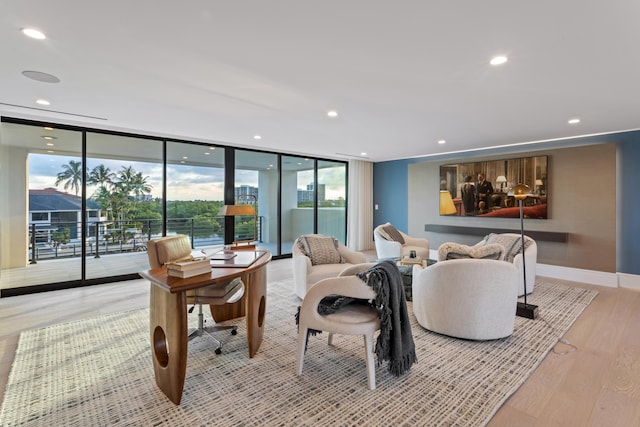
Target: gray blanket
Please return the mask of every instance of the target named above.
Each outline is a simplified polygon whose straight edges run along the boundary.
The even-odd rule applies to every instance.
[[[395,263],[391,261],[383,261],[358,274],[360,278],[373,288],[377,295],[375,300],[374,305],[379,314],[381,323],[380,333],[377,339],[375,351],[379,365],[384,361],[388,361],[388,369],[392,374],[399,376],[405,373],[417,360],[405,296],[403,283],[401,275]]]

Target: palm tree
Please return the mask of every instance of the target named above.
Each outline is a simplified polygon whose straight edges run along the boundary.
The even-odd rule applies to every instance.
[[[107,190],[105,189],[112,184],[114,179],[116,178],[116,174],[114,173],[107,167],[101,164],[92,169],[88,176],[87,183],[93,185],[99,185],[101,189]]]
[[[83,178],[82,162],[78,161],[70,160],[68,164],[62,165],[63,171],[57,174],[57,178],[55,182],[55,186],[57,186],[64,181],[64,190],[68,190],[70,187],[75,190],[75,194],[77,197]]]

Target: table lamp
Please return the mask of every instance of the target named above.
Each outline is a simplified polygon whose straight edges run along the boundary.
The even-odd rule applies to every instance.
[[[505,182],[506,184],[507,180],[506,176],[502,175],[496,178],[496,182],[499,183],[500,183],[500,192],[503,192],[503,187]]]
[[[530,193],[530,187],[524,184],[517,184],[513,189],[513,197],[519,201],[520,217],[521,239],[523,276],[524,282],[524,303],[518,302],[517,305],[516,315],[522,317],[534,319],[538,316],[538,306],[530,304],[527,304],[527,292],[526,269],[525,244],[523,226],[523,202]]]
[[[231,249],[251,249],[255,248],[255,244],[249,244],[257,240],[257,215],[255,209],[252,205],[243,204],[241,205],[224,205],[219,212],[218,215],[223,216],[253,216],[254,228],[253,238],[248,240],[234,241],[232,244]]]

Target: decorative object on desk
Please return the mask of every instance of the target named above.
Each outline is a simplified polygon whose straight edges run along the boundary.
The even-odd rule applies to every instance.
[[[297,335],[293,317],[300,300],[292,294],[292,279],[270,280],[267,291],[268,309],[265,316],[265,339],[255,359],[247,360],[247,341],[240,339],[228,340],[221,355],[213,357],[208,340],[192,340],[188,347],[188,365],[183,402],[179,407],[166,399],[156,387],[149,365],[149,309],[118,312],[22,332],[8,378],[0,415],[0,425],[11,426],[90,426],[122,424],[181,426],[202,425],[204,420],[215,420],[215,425],[273,426],[284,425],[370,425],[382,419],[385,425],[404,425],[408,420],[419,426],[452,425],[471,427],[486,426],[506,400],[533,375],[531,386],[547,379],[554,362],[543,359],[591,302],[597,292],[546,280],[537,282],[533,303],[544,305],[543,322],[518,318],[511,338],[491,341],[462,340],[423,330],[411,314],[410,319],[419,363],[413,366],[409,375],[397,378],[382,367],[376,367],[376,391],[372,393],[366,386],[363,364],[363,340],[350,340],[337,334],[331,347],[319,339],[311,341],[305,359],[304,376],[297,378],[292,371],[296,358],[294,347]],[[246,332],[245,322],[235,322],[242,337]],[[189,315],[188,328],[197,327],[197,319]],[[214,320],[206,312],[207,325]],[[535,371],[542,361],[541,373]],[[340,410],[322,410],[335,407]]]
[[[524,284],[524,302],[518,302],[516,313],[519,316],[531,319],[535,319],[538,314],[538,306],[536,305],[527,304],[527,289],[526,270],[525,245],[523,219],[523,202],[530,193],[530,188],[524,184],[518,184],[513,189],[514,198],[518,200],[520,212],[520,223],[522,256],[523,270],[522,268]]]
[[[205,257],[199,257],[195,258],[190,256],[186,259],[182,259],[165,263],[167,270],[167,274],[172,277],[187,278],[211,272],[211,266],[209,260]]]
[[[250,239],[234,241],[232,244],[231,249],[237,249],[241,248],[246,249],[252,249],[256,247],[254,243],[257,239],[257,214],[253,205],[249,204],[239,204],[235,205],[224,205],[219,212],[218,215],[223,216],[253,216],[254,229],[252,238]]]
[[[496,178],[496,182],[500,184],[500,191],[501,193],[505,191],[503,191],[504,185],[507,181],[507,180],[506,176],[502,175],[501,175]]]
[[[212,255],[210,262],[210,267],[246,268],[250,266],[263,255],[268,252],[264,249],[248,250],[244,249],[238,250],[232,250],[224,249]]]
[[[543,191],[540,188],[544,185],[542,180],[540,179],[536,179],[535,183],[536,189],[536,194],[541,195],[543,195]]]
[[[442,190],[440,193],[440,215],[454,215],[458,212],[455,206],[450,192],[446,190]]]

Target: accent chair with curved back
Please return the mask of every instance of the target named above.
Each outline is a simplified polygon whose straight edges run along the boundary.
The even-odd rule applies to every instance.
[[[507,337],[513,333],[515,324],[517,300],[516,276],[518,272],[513,263],[499,260],[470,258],[445,260],[425,268],[418,265],[413,266],[412,292],[413,296],[413,311],[419,324],[431,331],[454,337],[473,340],[487,340]]]
[[[344,245],[332,237],[316,234],[299,236],[294,242],[292,248],[292,256],[295,293],[300,299],[304,298],[309,289],[322,279],[338,276],[343,270],[355,264],[360,264],[366,262],[366,256],[362,253],[350,250]]]
[[[375,390],[374,333],[380,329],[380,322],[379,315],[376,309],[368,305],[362,304],[350,304],[341,308],[334,313],[322,315],[318,313],[318,306],[321,300],[327,296],[337,295],[366,300],[376,299],[376,294],[371,287],[355,274],[365,270],[375,264],[364,264],[352,266],[345,270],[344,275],[323,279],[310,288],[303,299],[299,317],[296,362],[296,370],[298,375],[302,374],[305,353],[307,348],[309,330],[323,331],[328,332],[328,345],[332,345],[333,334],[360,335],[364,336],[367,375],[369,389]]]
[[[378,225],[374,230],[374,240],[378,259],[402,258],[409,255],[412,250],[416,252],[416,256],[421,257],[424,259],[429,259],[429,241],[424,238],[418,238],[410,236],[397,229],[389,223]]]
[[[234,336],[237,332],[237,326],[226,326],[218,325],[205,327],[202,308],[203,303],[211,306],[235,303],[244,296],[244,284],[239,277],[227,283],[220,283],[186,292],[187,304],[198,304],[198,328],[189,334],[189,340],[207,333],[216,343],[215,353],[220,354],[222,350],[222,342],[211,335],[213,331],[230,330]],[[191,243],[187,235],[174,235],[147,241],[147,249],[150,267],[151,269],[162,267],[165,263],[189,257],[192,252]],[[193,306],[189,311],[193,310]]]

